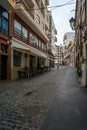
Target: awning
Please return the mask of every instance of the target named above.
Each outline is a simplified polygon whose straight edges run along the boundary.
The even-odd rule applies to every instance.
[[[11,48],[12,48],[19,51],[23,52],[30,53],[30,50],[29,45],[25,44],[22,42],[14,38],[12,38]]]
[[[30,53],[30,50],[29,49],[25,49],[16,47],[11,47],[14,49],[22,52],[29,53]]]

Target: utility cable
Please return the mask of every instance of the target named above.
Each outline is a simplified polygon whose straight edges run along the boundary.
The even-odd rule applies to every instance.
[[[76,0],[71,0],[66,3],[58,5],[52,6],[48,6],[48,8],[54,7],[58,7],[70,4],[74,4],[71,2]],[[75,1],[75,3],[76,3],[76,2]]]
[[[49,8],[54,8],[54,9],[64,6],[75,4],[75,2],[73,2],[71,3],[59,5],[48,7]]]
[[[75,4],[77,2],[72,2],[76,0],[71,0],[63,4],[51,6],[49,6],[45,8],[46,7],[40,8],[27,9],[29,10],[27,11],[38,10],[45,9],[49,9],[54,8],[54,9],[64,6]],[[23,2],[22,0],[20,1]],[[23,9],[23,11],[24,11],[24,10]]]
[[[77,2],[71,2],[73,3],[69,3],[61,4],[61,5],[49,6],[45,8],[41,8],[29,9],[29,11],[36,10],[47,9],[48,8],[49,9],[54,8],[54,9],[64,6],[75,4]]]

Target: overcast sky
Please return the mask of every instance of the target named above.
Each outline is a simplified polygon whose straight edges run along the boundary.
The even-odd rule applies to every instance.
[[[53,18],[57,31],[57,43],[55,44],[62,44],[63,42],[63,37],[66,32],[72,32],[71,28],[70,27],[69,20],[70,18],[75,16],[75,11],[72,10],[75,10],[75,4],[72,4],[70,5],[58,7],[49,8],[50,11],[51,9]],[[68,2],[74,2],[77,0],[49,0],[50,2],[50,3],[49,7],[59,5],[64,4]]]

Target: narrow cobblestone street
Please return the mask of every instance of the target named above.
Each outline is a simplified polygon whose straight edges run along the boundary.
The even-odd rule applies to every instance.
[[[36,77],[31,78],[31,79],[15,81],[0,82],[0,93],[1,91],[0,98],[0,130],[63,130],[67,129],[72,130],[86,130],[87,128],[87,88],[81,88],[81,85],[77,83],[76,74],[74,68],[66,66],[60,66],[58,70],[55,68],[53,68],[49,71]]]
[[[67,69],[67,67],[63,66],[58,70],[55,68],[50,71],[40,75],[31,79],[22,80],[16,81],[1,82],[0,85],[0,124],[0,130],[39,130],[41,123],[42,123],[45,116],[55,96],[58,92],[58,89],[65,76]],[[34,114],[32,115],[28,113],[30,112],[25,113],[30,107],[33,108],[38,112]],[[35,109],[36,107],[38,110]]]
[[[66,72],[64,79],[58,89],[58,92],[53,101],[52,104],[49,109],[46,115],[43,123],[40,129],[41,130],[87,130],[87,87],[83,88],[80,83],[79,85],[76,78],[76,74],[73,68],[69,67]]]

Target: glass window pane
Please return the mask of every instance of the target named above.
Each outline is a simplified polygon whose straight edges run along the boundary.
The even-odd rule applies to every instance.
[[[1,13],[1,5],[0,7],[0,15]]]
[[[3,18],[2,21],[2,31],[4,34],[8,34],[8,21],[7,20]]]
[[[39,41],[37,37],[36,36],[35,42],[35,46],[38,47],[39,45]]]
[[[30,34],[30,44],[34,44],[35,42],[35,37],[31,32]]]
[[[40,18],[38,14],[36,16],[36,22],[40,24]]]
[[[44,24],[45,23],[41,22],[41,28],[44,29]]]
[[[42,43],[42,50],[44,50],[44,43]]]
[[[46,44],[44,44],[44,48],[46,52],[47,49]]]
[[[2,26],[1,23],[1,15],[0,17],[0,31]]]
[[[21,67],[21,52],[15,51],[14,52],[14,61],[13,59],[14,63],[14,66],[19,67]]]
[[[39,40],[39,48],[41,48],[41,40]]]
[[[3,8],[2,12],[2,16],[4,16],[7,20],[8,18],[8,14]]]
[[[27,28],[26,30],[23,26],[22,29],[22,36],[25,40],[26,38],[27,40],[28,34]]]
[[[17,35],[21,35],[21,25],[18,21],[14,20],[14,31]]]
[[[1,44],[1,48],[2,52],[7,53],[7,46],[3,44]]]

